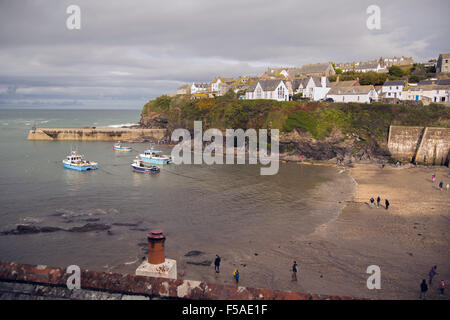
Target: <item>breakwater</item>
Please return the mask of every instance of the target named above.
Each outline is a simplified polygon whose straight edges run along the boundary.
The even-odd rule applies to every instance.
[[[402,161],[415,161],[422,164],[447,165],[449,160],[450,138],[450,128],[421,127],[403,126],[391,126],[389,131],[388,146],[392,158]]]
[[[56,140],[73,140],[96,141],[106,141],[129,140],[133,140],[148,137],[160,140],[166,135],[166,129],[144,129],[114,128],[37,128],[39,129],[29,131],[27,139],[30,140],[45,140],[49,141]]]

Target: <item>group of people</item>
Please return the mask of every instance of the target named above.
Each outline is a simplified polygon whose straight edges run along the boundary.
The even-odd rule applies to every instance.
[[[420,299],[424,299],[426,298],[426,294],[428,290],[432,285],[432,281],[434,277],[434,276],[438,275],[437,268],[437,266],[433,266],[430,270],[428,274],[429,276],[429,281],[428,285],[425,279],[423,279],[420,285],[420,293],[419,297]],[[441,296],[443,296],[446,288],[446,284],[444,280],[441,280],[438,287]]]
[[[444,185],[443,181],[440,181],[439,186],[440,192],[441,190],[442,192]],[[431,179],[433,183],[436,181],[436,174],[432,174]],[[448,183],[447,182],[446,188],[447,192],[450,188],[450,184]]]
[[[214,263],[215,272],[218,273],[220,273],[220,269],[221,257],[218,255],[217,254]],[[233,277],[237,285],[239,282],[239,277],[240,277],[238,269],[235,269],[233,272]]]
[[[375,206],[375,199],[373,197],[369,199],[371,200],[370,201],[369,206],[370,208],[374,208]],[[377,205],[376,203],[377,208],[381,207],[380,206],[381,199],[379,195],[376,200]],[[385,208],[387,211],[390,204],[388,199],[385,199]]]
[[[214,261],[214,268],[216,273],[220,273],[220,269],[221,257],[218,255],[216,255],[216,257]],[[292,281],[297,281],[297,278],[298,266],[296,262],[296,261],[293,262],[292,271]],[[240,276],[238,269],[234,269],[233,274],[233,278],[236,284],[239,284],[239,280]]]

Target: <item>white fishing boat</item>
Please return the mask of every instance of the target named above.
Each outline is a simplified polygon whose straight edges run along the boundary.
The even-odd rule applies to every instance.
[[[68,157],[62,161],[64,166],[65,167],[69,169],[80,171],[87,171],[94,170],[98,169],[98,163],[85,160],[83,155],[81,155],[76,151],[72,151],[70,155],[66,156]]]

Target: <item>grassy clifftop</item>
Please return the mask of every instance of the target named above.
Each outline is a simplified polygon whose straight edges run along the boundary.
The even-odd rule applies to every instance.
[[[411,106],[392,104],[383,104],[335,103],[325,104],[317,102],[300,102],[296,101],[282,102],[270,100],[239,100],[231,93],[222,97],[198,99],[193,100],[185,96],[177,96],[171,97],[164,95],[148,102],[143,108],[141,118],[141,125],[145,127],[164,127],[171,129],[180,127],[192,130],[194,120],[202,120],[204,128],[243,128],[276,128],[283,132],[290,132],[295,129],[299,132],[304,133],[309,132],[314,139],[324,140],[336,131],[346,134],[355,134],[364,139],[369,139],[378,143],[386,142],[389,125],[437,126],[444,127],[450,127],[450,108],[437,104],[432,104],[428,106]]]

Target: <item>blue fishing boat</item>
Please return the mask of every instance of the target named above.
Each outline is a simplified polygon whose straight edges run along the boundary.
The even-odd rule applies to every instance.
[[[151,149],[147,150],[145,150],[143,154],[140,154],[140,157],[143,162],[147,164],[168,164],[173,162],[172,157],[162,154],[162,151],[155,150]]]
[[[131,165],[133,169],[135,172],[144,173],[156,173],[160,172],[160,168],[156,166],[149,166],[145,165],[143,161],[139,159],[135,159]]]
[[[133,148],[129,147],[122,146],[120,141],[117,142],[117,143],[113,145],[113,149],[116,151],[124,151],[128,152],[133,150],[131,149]]]
[[[98,169],[98,163],[85,160],[83,156],[79,154],[75,151],[72,151],[70,155],[65,159],[62,161],[65,168],[66,168],[79,171],[87,171],[94,170]]]

